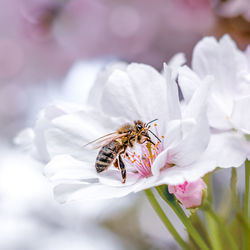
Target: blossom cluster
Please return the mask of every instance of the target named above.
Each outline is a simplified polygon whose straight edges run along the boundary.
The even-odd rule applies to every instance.
[[[246,159],[250,159],[250,108],[250,58],[243,52],[239,50],[229,36],[225,35],[218,41],[212,37],[207,37],[201,40],[194,48],[191,67],[186,66],[184,54],[177,54],[165,65],[161,73],[148,65],[135,63],[129,64],[116,64],[109,66],[100,73],[89,95],[89,99],[85,106],[81,106],[69,103],[59,103],[51,105],[41,111],[33,129],[27,131],[20,137],[30,138],[33,156],[46,163],[45,174],[54,184],[55,197],[59,202],[120,197],[157,186],[168,185],[169,193],[173,193],[186,209],[200,206],[206,185],[202,179],[203,176],[219,167],[223,168],[238,167],[242,165]],[[157,136],[150,139],[155,143],[136,144],[133,148],[129,147],[123,156],[128,178],[124,184],[121,179],[120,170],[111,165],[107,170],[100,173],[96,173],[95,164],[98,150],[90,150],[82,145],[115,131],[125,124],[140,120],[146,123],[155,119],[150,129]]]

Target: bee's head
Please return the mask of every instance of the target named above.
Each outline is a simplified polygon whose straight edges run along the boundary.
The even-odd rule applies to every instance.
[[[136,133],[136,142],[140,144],[141,144],[147,141],[153,144],[154,144],[151,139],[148,133],[149,132],[155,136],[159,141],[160,143],[161,141],[150,129],[150,123],[154,122],[155,121],[159,119],[155,119],[147,123],[143,123],[142,121],[138,120],[134,122],[135,129]]]
[[[140,144],[141,144],[147,141],[151,141],[150,138],[150,137],[148,133],[148,126],[147,128],[146,123],[141,122],[143,121],[137,120],[139,121],[135,121],[134,123],[136,134],[136,142]]]

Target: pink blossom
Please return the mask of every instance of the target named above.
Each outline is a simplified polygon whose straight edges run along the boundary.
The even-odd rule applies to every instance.
[[[168,189],[170,193],[175,195],[178,200],[182,203],[185,208],[193,208],[197,207],[201,205],[203,196],[203,192],[207,187],[204,181],[201,178],[196,181],[193,182],[189,182],[185,181],[184,184],[180,185],[170,185],[169,184]]]

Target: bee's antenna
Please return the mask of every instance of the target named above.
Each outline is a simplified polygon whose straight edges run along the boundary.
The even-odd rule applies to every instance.
[[[147,130],[154,135],[159,141],[160,143],[161,141],[158,137],[158,136],[154,134],[151,130]]]
[[[151,121],[146,124],[146,127],[151,123],[158,120],[159,119],[155,119]]]

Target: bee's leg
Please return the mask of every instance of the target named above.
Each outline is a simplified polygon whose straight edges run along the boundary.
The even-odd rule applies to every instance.
[[[118,168],[119,169],[118,159],[116,159],[113,164],[115,168]]]
[[[126,177],[127,177],[125,165],[122,159],[121,154],[119,154],[119,159],[118,157],[119,161],[118,159],[119,166],[120,172],[121,170],[121,174],[123,181],[124,184],[126,181]]]

